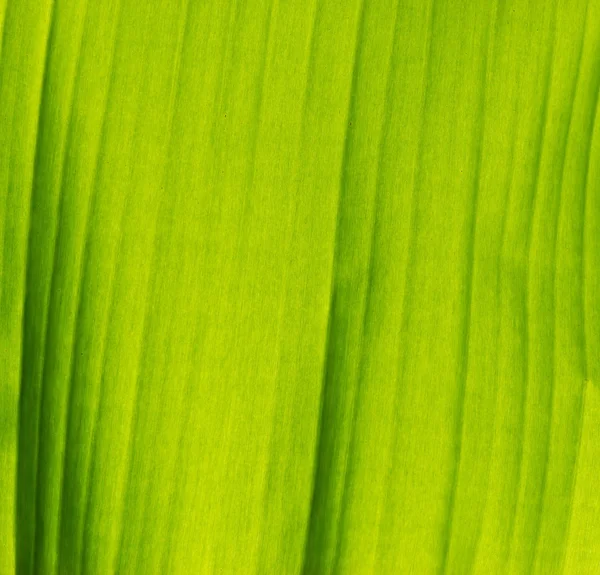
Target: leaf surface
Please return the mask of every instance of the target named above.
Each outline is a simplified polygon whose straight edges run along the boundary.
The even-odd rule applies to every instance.
[[[537,573],[595,573],[600,563],[598,483],[600,348],[600,5],[599,0],[491,0],[461,3],[450,0],[311,0],[300,4],[282,0],[103,0],[0,0],[0,572],[25,574],[134,573]]]

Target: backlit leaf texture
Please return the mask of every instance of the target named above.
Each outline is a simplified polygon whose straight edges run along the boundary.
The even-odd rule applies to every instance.
[[[25,575],[132,574],[600,574],[600,0],[0,0],[0,573]]]

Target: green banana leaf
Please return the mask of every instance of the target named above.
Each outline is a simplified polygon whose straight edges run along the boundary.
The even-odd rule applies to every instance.
[[[26,575],[127,574],[599,574],[600,562],[600,0],[0,0],[0,573]]]

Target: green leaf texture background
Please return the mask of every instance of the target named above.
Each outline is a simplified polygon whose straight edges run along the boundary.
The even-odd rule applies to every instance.
[[[600,560],[600,0],[0,0],[0,573],[30,575],[127,574],[599,574]]]

